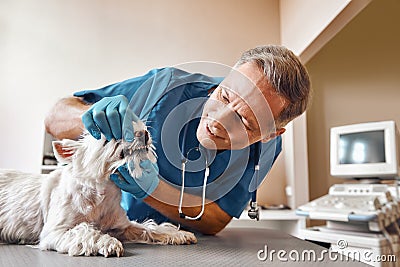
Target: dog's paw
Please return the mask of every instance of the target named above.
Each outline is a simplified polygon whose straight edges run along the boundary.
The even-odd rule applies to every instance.
[[[176,236],[171,237],[171,238],[168,243],[171,244],[175,245],[188,244],[193,244],[197,243],[197,239],[193,233],[181,230],[180,230],[174,235]]]
[[[117,239],[113,237],[107,235],[103,235],[97,242],[98,250],[98,254],[100,254],[104,256],[104,257],[115,256],[119,257],[123,255],[124,251],[124,249],[122,243]]]

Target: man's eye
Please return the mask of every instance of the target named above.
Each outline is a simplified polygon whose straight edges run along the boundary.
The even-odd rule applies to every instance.
[[[224,90],[221,90],[219,96],[220,94],[220,98],[226,103],[229,103],[230,102],[228,96],[226,95],[227,94],[222,91]]]
[[[241,120],[246,129],[251,129],[248,122],[247,121],[247,120],[242,117],[241,116]]]
[[[250,122],[246,116],[242,116],[238,114],[239,117],[243,124],[247,130],[253,130],[252,124]]]

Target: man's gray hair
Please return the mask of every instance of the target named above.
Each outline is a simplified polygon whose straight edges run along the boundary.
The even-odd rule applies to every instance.
[[[289,122],[304,112],[309,104],[311,97],[311,85],[309,76],[306,69],[295,54],[284,46],[272,45],[268,45],[266,46],[260,46],[244,52],[236,64],[236,67],[248,62],[254,62],[264,72],[269,83],[276,91],[280,95],[284,97],[289,103],[281,112],[277,118],[275,118],[276,128],[280,128],[284,126]]]

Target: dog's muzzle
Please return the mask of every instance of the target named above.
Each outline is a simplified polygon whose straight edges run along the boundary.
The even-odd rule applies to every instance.
[[[144,151],[149,152],[149,148],[151,144],[151,141],[149,133],[147,130],[143,130],[139,131],[134,132],[134,141],[128,146],[124,147],[124,148],[121,152],[120,157],[121,159],[127,156],[132,156],[135,151],[140,152],[140,151]]]
[[[147,130],[144,130],[140,131],[136,131],[135,134],[135,140],[136,138],[138,142],[143,144],[146,148],[148,151],[149,140],[150,140],[149,136],[149,132]]]

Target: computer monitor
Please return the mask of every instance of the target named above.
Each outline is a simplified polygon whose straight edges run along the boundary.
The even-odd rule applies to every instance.
[[[349,125],[331,128],[330,145],[330,167],[332,176],[346,178],[378,178],[385,179],[398,177],[400,173],[399,154],[399,132],[394,121],[382,121],[380,122],[372,122]]]

